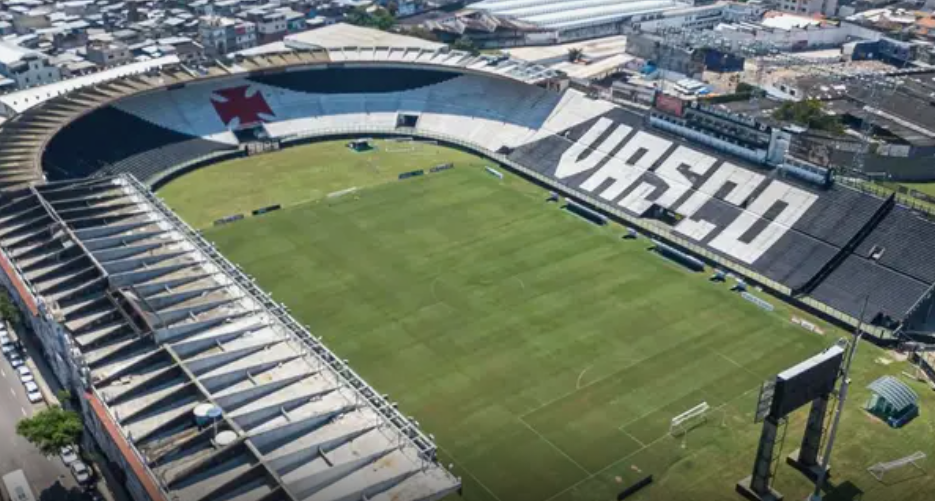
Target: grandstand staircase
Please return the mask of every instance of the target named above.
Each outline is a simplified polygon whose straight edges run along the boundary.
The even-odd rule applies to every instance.
[[[843,246],[838,251],[823,267],[804,284],[800,287],[792,291],[794,297],[800,297],[808,294],[815,290],[816,287],[836,270],[857,248],[873,230],[892,210],[896,204],[895,194],[891,194],[877,209],[865,225]]]

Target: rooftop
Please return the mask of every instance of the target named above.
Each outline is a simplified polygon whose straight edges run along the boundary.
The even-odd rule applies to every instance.
[[[287,46],[297,49],[324,48],[333,48],[350,46],[369,47],[407,47],[431,49],[438,49],[446,46],[441,43],[433,42],[414,37],[342,23],[338,23],[317,29],[294,34],[286,36],[284,40]]]
[[[546,2],[539,0],[483,0],[471,5],[472,9],[484,10],[496,15],[512,17],[522,21],[545,27],[558,29],[585,26],[611,22],[639,14],[656,13],[671,9],[688,7],[687,3],[681,3],[675,0],[595,0],[591,1],[573,0],[562,0]]]
[[[9,65],[18,62],[28,55],[41,55],[41,53],[37,51],[6,42],[0,40],[0,64]]]
[[[36,105],[71,91],[125,77],[145,73],[155,69],[178,64],[179,60],[177,56],[167,56],[161,58],[127,64],[102,71],[66,80],[43,86],[35,87],[6,94],[0,96],[0,104],[15,112],[20,113]]]

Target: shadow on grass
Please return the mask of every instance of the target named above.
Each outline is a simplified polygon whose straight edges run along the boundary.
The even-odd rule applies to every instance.
[[[864,492],[851,482],[849,481],[845,481],[840,484],[830,486],[825,492],[823,499],[825,501],[861,501]]]

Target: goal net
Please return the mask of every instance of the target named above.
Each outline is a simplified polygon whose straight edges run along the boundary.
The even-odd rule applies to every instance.
[[[433,155],[438,153],[437,148],[428,148],[425,146],[437,146],[439,142],[432,140],[417,140],[410,137],[404,137],[406,138],[387,139],[383,150],[389,153],[412,153],[418,155]]]
[[[673,436],[683,435],[695,427],[700,425],[707,421],[707,417],[710,406],[706,401],[672,418],[670,425],[669,434]]]
[[[410,152],[414,151],[416,143],[411,137],[405,137],[403,138],[390,138],[385,140],[384,151],[391,153]]]

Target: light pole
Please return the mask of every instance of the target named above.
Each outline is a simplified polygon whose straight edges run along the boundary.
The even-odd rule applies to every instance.
[[[817,475],[814,491],[808,501],[822,501],[822,488],[826,479],[835,438],[843,411],[850,382],[849,375],[852,362],[855,356],[858,344],[863,334],[862,327],[864,315],[869,301],[869,296],[867,296],[862,307],[856,330],[847,354],[842,375],[842,380],[839,392],[837,406],[822,459],[822,463]]]

